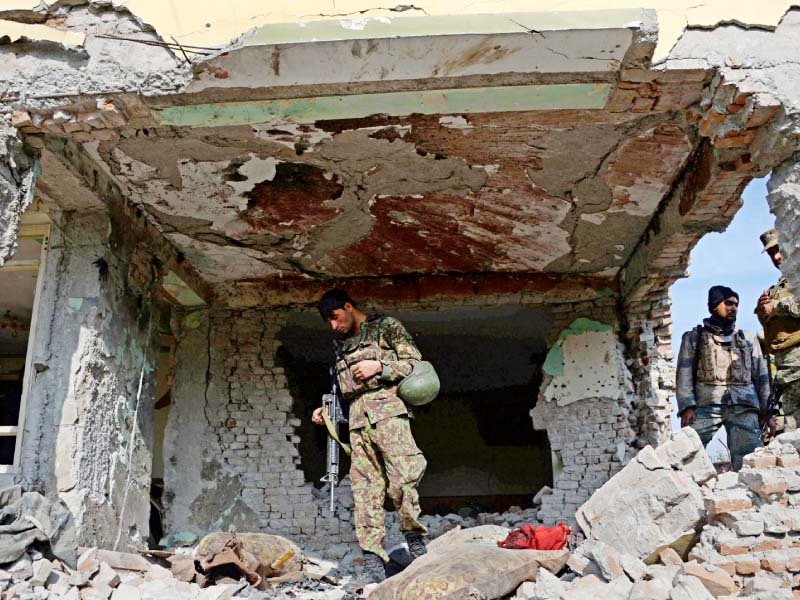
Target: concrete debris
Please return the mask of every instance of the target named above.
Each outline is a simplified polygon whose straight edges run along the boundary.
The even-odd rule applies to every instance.
[[[691,428],[684,428],[656,450],[647,446],[624,468],[597,491],[576,513],[576,519],[587,538],[603,542],[618,552],[629,553],[640,559],[656,560],[652,554],[666,546],[672,546],[685,555],[686,545],[694,538],[695,530],[704,517],[704,502],[699,482],[705,483],[716,474],[696,433]]]
[[[0,115],[0,268],[14,253],[22,214],[32,202],[36,178],[36,170],[35,161],[24,151],[22,139],[17,130],[6,115]]]

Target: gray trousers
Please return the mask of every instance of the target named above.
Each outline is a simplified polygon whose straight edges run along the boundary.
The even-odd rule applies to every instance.
[[[696,420],[691,426],[698,434],[704,446],[709,443],[721,426],[725,427],[733,470],[737,471],[741,468],[744,456],[752,452],[763,445],[758,411],[752,408],[732,405],[709,404],[696,407]]]

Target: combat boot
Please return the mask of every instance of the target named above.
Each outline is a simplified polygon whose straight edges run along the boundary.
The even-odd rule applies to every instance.
[[[371,552],[364,552],[364,571],[360,582],[364,584],[379,583],[386,579],[385,563],[381,557]]]
[[[408,545],[409,553],[414,560],[428,553],[421,533],[415,531],[403,533]]]

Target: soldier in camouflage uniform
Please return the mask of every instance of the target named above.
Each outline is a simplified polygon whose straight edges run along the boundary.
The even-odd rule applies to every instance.
[[[769,380],[766,362],[756,337],[734,327],[740,298],[733,290],[724,286],[714,286],[709,291],[708,307],[711,317],[704,320],[702,325],[683,334],[678,360],[676,397],[682,427],[690,425],[696,430],[704,445],[709,443],[719,428],[725,425],[733,470],[740,470],[745,455],[762,445],[759,416],[764,410],[769,394]]]
[[[384,316],[368,316],[358,309],[350,297],[342,290],[331,290],[322,297],[319,304],[320,313],[336,333],[335,348],[336,357],[335,370],[341,395],[349,404],[348,417],[352,450],[350,480],[354,497],[356,535],[365,557],[368,578],[377,582],[385,577],[384,565],[390,560],[383,546],[385,534],[383,506],[386,494],[392,499],[412,557],[416,558],[426,552],[423,537],[428,531],[419,520],[420,510],[417,488],[426,467],[426,462],[411,433],[409,408],[397,395],[397,386],[402,379],[411,374],[414,365],[421,360],[421,355],[410,335],[397,319]],[[315,423],[322,424],[320,407],[311,418]]]
[[[795,430],[800,423],[800,302],[790,290],[786,279],[782,276],[778,282],[762,294],[755,311],[764,328],[764,336],[767,352],[772,356],[778,383],[781,387],[781,402],[783,406],[785,430]],[[764,249],[769,255],[775,267],[779,269],[784,261],[778,244],[777,233],[773,228],[760,236]]]

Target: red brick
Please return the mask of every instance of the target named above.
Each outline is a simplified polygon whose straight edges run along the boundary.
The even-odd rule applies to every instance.
[[[749,146],[753,141],[755,137],[755,132],[750,130],[741,135],[734,135],[729,137],[719,138],[715,141],[715,147],[723,149],[726,148],[740,148]]]
[[[720,545],[719,550],[720,554],[727,556],[737,555],[741,555],[746,554],[750,552],[750,547],[743,545],[730,545],[724,543]]]
[[[781,573],[786,571],[786,561],[775,557],[768,558],[762,558],[760,562],[762,569],[768,571],[775,573]]]
[[[736,566],[736,573],[740,575],[753,575],[761,570],[761,566],[758,560],[752,559],[737,561]]]
[[[754,552],[763,552],[775,550],[781,550],[782,545],[780,540],[766,539],[760,541],[753,545],[752,550]]]

